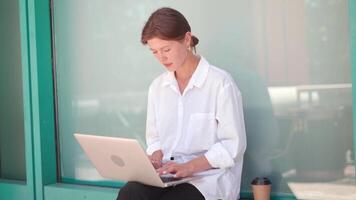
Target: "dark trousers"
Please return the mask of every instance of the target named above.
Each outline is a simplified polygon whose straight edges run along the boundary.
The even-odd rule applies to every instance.
[[[188,183],[185,183],[170,187],[164,188],[150,186],[136,182],[128,182],[125,186],[121,188],[118,195],[117,200],[205,200],[204,196],[200,192],[196,187]]]

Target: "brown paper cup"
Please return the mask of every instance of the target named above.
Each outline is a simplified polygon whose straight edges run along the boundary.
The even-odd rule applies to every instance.
[[[271,186],[271,182],[268,178],[262,177],[264,178],[258,177],[251,182],[254,199],[255,200],[270,200]]]

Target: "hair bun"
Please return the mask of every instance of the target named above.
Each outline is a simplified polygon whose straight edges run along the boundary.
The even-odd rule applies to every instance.
[[[199,43],[199,39],[195,36],[193,35],[192,34],[191,39],[192,37],[191,46],[194,47]]]

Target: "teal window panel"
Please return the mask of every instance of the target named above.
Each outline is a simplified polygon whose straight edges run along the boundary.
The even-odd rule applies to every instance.
[[[56,59],[56,74],[58,97],[58,116],[60,147],[61,180],[88,181],[104,185],[106,180],[99,175],[73,137],[73,132],[78,132],[136,138],[145,146],[144,137],[147,88],[150,82],[163,70],[146,48],[139,43],[141,28],[151,12],[161,6],[168,6],[179,9],[190,21],[193,33],[199,38],[198,52],[207,58],[214,64],[227,70],[232,74],[242,92],[248,140],[242,183],[242,191],[250,191],[250,182],[256,176],[269,176],[273,183],[273,192],[283,194],[303,195],[302,187],[310,182],[328,184],[343,179],[352,180],[352,175],[344,172],[347,166],[353,167],[352,160],[354,150],[352,142],[352,95],[349,21],[349,5],[347,1],[276,1],[272,2],[250,1],[197,1],[187,4],[179,1],[163,2],[110,2],[94,1],[90,2],[54,1],[54,20]],[[224,10],[215,10],[223,4]],[[197,12],[196,7],[204,8]]]
[[[19,2],[17,1],[5,0],[0,2],[0,24],[1,28],[0,35],[0,61],[0,95],[1,99],[0,104],[0,178],[4,179],[21,180],[26,181],[25,144],[24,125],[22,71],[20,38]]]

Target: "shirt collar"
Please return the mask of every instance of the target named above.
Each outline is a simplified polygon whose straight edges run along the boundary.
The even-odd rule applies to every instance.
[[[162,86],[173,85],[175,85],[175,77],[174,72],[168,71],[167,71],[164,77]]]
[[[199,88],[202,87],[203,84],[207,77],[210,65],[204,57],[200,56],[200,60],[196,69],[192,76],[192,77],[189,84],[191,84]],[[169,71],[170,72],[167,72],[164,78],[163,84],[162,86],[172,85],[176,85],[176,81],[174,73]]]
[[[201,88],[207,77],[210,65],[204,57],[200,56],[200,60],[196,69],[192,76],[191,81],[193,85],[199,88]]]

